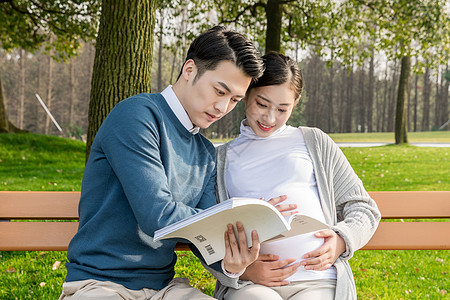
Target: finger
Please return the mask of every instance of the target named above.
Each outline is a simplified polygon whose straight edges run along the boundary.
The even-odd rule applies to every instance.
[[[257,260],[262,261],[269,262],[271,261],[275,261],[279,259],[279,257],[278,255],[270,254],[262,254],[260,253],[257,259]]]
[[[250,250],[252,256],[252,260],[256,260],[259,254],[260,248],[260,244],[259,237],[256,230],[253,230],[251,234],[252,238],[252,246]]]
[[[235,254],[239,252],[239,248],[234,231],[233,226],[230,224],[228,224],[228,228],[227,233],[230,245],[230,249],[231,249],[233,254]]]
[[[290,211],[295,209],[297,208],[297,204],[278,204],[280,205],[276,205],[275,208],[280,212]]]
[[[325,255],[320,256],[306,260],[302,261],[301,264],[302,265],[308,270],[309,269],[314,269],[314,270],[323,266],[327,264],[333,263],[335,262],[331,260],[331,256],[330,253],[326,253]]]
[[[329,244],[325,242],[324,244],[315,250],[312,251],[305,254],[303,257],[305,259],[322,256],[330,250],[330,248]]]
[[[284,212],[280,214],[284,217],[287,217],[298,213],[298,211],[295,211],[291,212]]]
[[[272,198],[267,202],[275,206],[277,204],[286,200],[287,199],[287,195],[281,195],[281,196],[273,198]]]
[[[296,273],[299,267],[301,266],[300,263],[295,263],[285,268],[276,270],[271,273],[272,277],[273,280],[278,281],[282,281]]]
[[[240,222],[236,222],[237,234],[239,242],[239,247],[241,251],[248,249],[248,245],[244,227],[242,223]]]
[[[309,265],[304,266],[305,270],[312,270],[319,271],[328,269],[333,264],[329,261],[320,262],[318,261],[314,261],[318,263],[311,264],[307,264]]]
[[[327,263],[325,264],[313,266],[314,267],[310,270],[319,271],[324,271],[330,268],[332,265],[331,263]]]
[[[289,265],[295,262],[297,260],[294,258],[293,258],[284,259],[284,260],[268,262],[267,266],[271,269],[275,270],[276,269],[280,269],[284,268]]]
[[[315,234],[316,237],[323,238],[332,237],[336,235],[336,234],[333,230],[329,229],[321,231],[320,231],[316,233]]]
[[[228,257],[233,255],[232,248],[231,250],[230,243],[228,233],[228,231],[225,231],[224,235],[225,245],[225,256],[224,260],[225,259]]]

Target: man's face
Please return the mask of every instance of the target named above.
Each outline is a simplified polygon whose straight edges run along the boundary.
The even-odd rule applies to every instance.
[[[215,70],[206,70],[200,77],[195,80],[198,70],[193,60],[187,61],[183,75],[187,82],[183,95],[179,95],[179,99],[193,124],[201,128],[207,128],[214,122],[221,118],[233,109],[236,105],[245,95],[246,90],[251,82],[251,78],[242,71],[233,63],[229,61],[223,61],[218,64]]]

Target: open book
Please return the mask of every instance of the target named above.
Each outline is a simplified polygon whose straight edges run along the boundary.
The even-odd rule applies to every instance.
[[[227,229],[227,224],[234,224],[238,221],[243,224],[246,234],[249,248],[252,242],[251,235],[252,230],[256,230],[258,234],[260,242],[278,240],[293,236],[325,229],[329,228],[327,225],[313,218],[303,215],[298,214],[290,216],[288,220],[272,205],[260,199],[242,198],[231,198],[180,221],[160,229],[155,232],[154,240],[173,238],[183,238],[188,240],[194,244],[201,253],[205,261],[208,265],[223,259],[225,255],[225,250],[224,233]]]

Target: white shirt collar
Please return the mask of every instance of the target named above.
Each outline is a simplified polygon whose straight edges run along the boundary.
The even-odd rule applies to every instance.
[[[165,99],[167,103],[181,123],[189,132],[193,134],[197,134],[198,133],[200,128],[196,126],[193,125],[187,113],[176,95],[173,90],[172,86],[170,85],[160,93],[162,94],[162,95]]]

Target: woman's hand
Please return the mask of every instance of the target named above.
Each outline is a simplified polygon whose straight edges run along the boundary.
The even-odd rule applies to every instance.
[[[226,231],[224,236],[225,240],[225,256],[223,262],[226,270],[231,273],[239,273],[246,269],[246,267],[253,263],[257,259],[259,254],[260,244],[257,233],[254,229],[251,234],[252,238],[252,247],[248,248],[247,244],[246,235],[242,223],[238,222],[236,224],[238,239],[237,241],[232,224],[228,224],[228,230]]]
[[[284,217],[292,215],[298,213],[298,211],[294,210],[294,209],[298,208],[296,204],[279,204],[287,199],[287,195],[283,195],[278,197],[272,198],[268,201],[267,202],[273,205]],[[265,198],[261,198],[262,201]]]
[[[295,273],[300,265],[300,263],[291,264],[297,259],[291,258],[290,259],[278,260],[279,256],[271,254],[260,254],[257,260],[249,266],[247,268],[243,275],[239,277],[242,280],[248,280],[254,283],[272,287],[275,286],[284,286],[290,283],[284,279],[289,277]]]
[[[301,262],[301,265],[305,267],[306,270],[312,270],[321,271],[325,270],[329,268],[334,264],[336,260],[346,249],[346,245],[344,239],[340,236],[336,234],[333,230],[330,229],[322,231],[316,233],[315,236],[319,238],[324,238],[325,242],[321,247],[304,255],[305,260]]]

